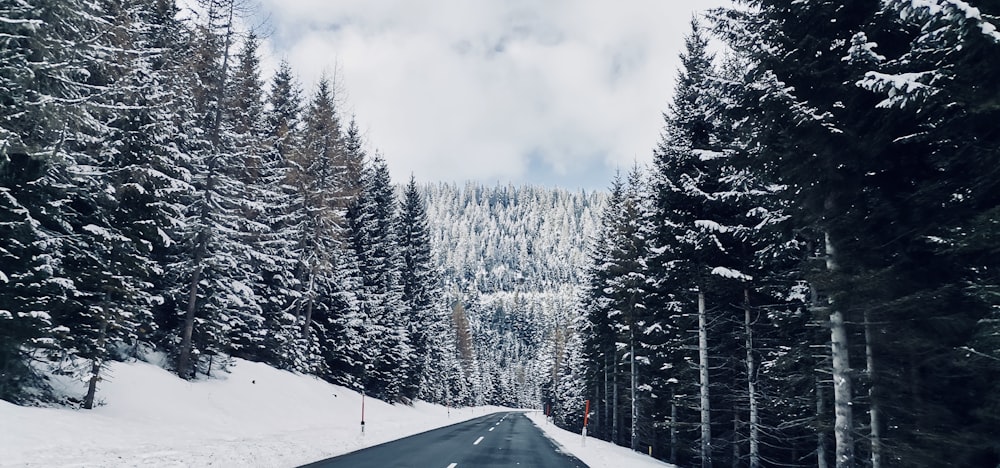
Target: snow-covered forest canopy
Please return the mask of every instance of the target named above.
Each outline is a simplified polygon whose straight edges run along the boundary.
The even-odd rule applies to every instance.
[[[744,0],[692,20],[659,142],[649,142],[654,163],[610,178],[608,193],[470,183],[392,183],[385,158],[368,152],[356,122],[341,110],[341,89],[329,78],[306,90],[286,62],[270,77],[261,76],[260,39],[240,26],[238,0],[202,0],[200,13],[181,16],[173,0],[16,0],[0,3],[0,398],[21,404],[95,406],[109,361],[136,359],[155,361],[185,380],[207,379],[239,357],[318,377],[393,403],[495,404],[549,409],[556,424],[579,432],[589,400],[589,434],[685,466],[994,467],[1000,464],[1000,3],[992,0]],[[88,385],[85,395],[60,395],[47,384],[52,375],[73,376]]]
[[[49,393],[45,375],[70,374],[90,384],[88,394],[69,396],[69,402],[92,408],[105,365],[111,360],[154,358],[186,380],[212,375],[238,357],[317,376],[395,403],[419,398],[438,403],[465,387],[431,250],[425,206],[413,180],[399,194],[380,155],[367,155],[356,123],[340,111],[337,85],[325,78],[312,90],[303,90],[287,63],[265,82],[260,73],[259,38],[238,27],[241,1],[205,0],[199,14],[181,17],[174,1],[31,1],[6,2],[0,8],[0,86],[3,104],[0,125],[0,398],[23,403],[51,402],[65,397]]]
[[[557,384],[576,388],[556,401],[556,421],[578,430],[582,424],[581,399],[591,400],[590,434],[688,466],[865,466],[878,467],[997,466],[1000,461],[1000,137],[996,123],[1000,115],[1000,2],[951,0],[819,1],[754,0],[717,10],[692,23],[652,166],[613,181],[591,265],[577,332],[583,340]],[[721,41],[721,54],[712,55],[709,38]]]
[[[604,200],[604,194],[532,187],[488,186],[472,183],[462,186],[441,183],[424,186],[431,237],[438,265],[443,274],[445,294],[452,308],[454,326],[459,330],[458,341],[460,356],[471,377],[471,394],[475,402],[529,408],[538,407],[545,397],[548,402],[567,351],[567,342],[572,338],[578,302],[586,276],[587,246],[596,233]]]
[[[151,359],[186,379],[200,379],[227,368],[236,357],[316,376],[391,402],[426,401],[456,405],[497,402],[522,407],[540,407],[542,387],[553,380],[585,270],[587,238],[595,229],[602,195],[534,188],[393,184],[383,157],[367,153],[356,123],[340,111],[337,84],[325,78],[312,90],[303,90],[286,62],[266,82],[260,71],[260,39],[239,27],[240,1],[203,1],[201,15],[182,15],[172,1],[104,2],[35,1],[14,3],[1,9],[3,33],[2,210],[0,258],[0,398],[21,403],[95,406],[104,368],[113,360]],[[69,375],[88,384],[86,396],[51,393],[47,375]]]

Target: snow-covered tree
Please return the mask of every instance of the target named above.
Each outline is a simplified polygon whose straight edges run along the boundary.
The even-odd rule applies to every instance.
[[[391,401],[402,399],[405,382],[412,378],[414,356],[409,334],[409,317],[404,316],[403,286],[401,275],[404,266],[398,236],[399,211],[396,196],[385,161],[376,154],[365,167],[362,189],[348,213],[350,241],[357,259],[362,279],[361,288],[357,293],[364,324],[364,352],[365,356],[364,385],[369,393]]]
[[[435,367],[439,365],[442,350],[434,348],[444,345],[438,337],[448,333],[443,313],[444,307],[439,275],[433,260],[425,206],[415,180],[412,176],[403,193],[399,224],[398,244],[403,267],[399,275],[402,285],[402,299],[406,309],[409,341],[413,349],[411,381],[407,382],[404,391],[406,397],[412,399],[440,382],[429,382],[431,375],[441,375]]]

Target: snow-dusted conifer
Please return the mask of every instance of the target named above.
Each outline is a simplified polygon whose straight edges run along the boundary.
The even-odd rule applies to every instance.
[[[365,356],[364,385],[369,393],[393,401],[401,400],[404,385],[413,371],[413,352],[408,331],[408,318],[403,315],[403,285],[400,278],[403,267],[397,236],[399,219],[398,204],[385,161],[379,156],[374,156],[365,167],[362,189],[348,213],[351,241],[363,281],[358,296],[365,327],[363,344]]]
[[[411,399],[430,391],[431,387],[441,385],[440,358],[444,352],[440,349],[444,344],[441,338],[449,333],[444,315],[445,308],[440,287],[440,278],[433,260],[424,201],[418,189],[415,179],[412,177],[404,189],[400,214],[398,239],[400,254],[402,258],[402,269],[400,273],[402,285],[402,299],[406,307],[408,333],[413,350],[411,380],[406,383],[404,395]]]

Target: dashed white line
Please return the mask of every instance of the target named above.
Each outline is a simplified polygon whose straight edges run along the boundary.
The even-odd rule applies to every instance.
[[[484,436],[481,436],[475,441],[473,445],[478,445],[484,438]]]
[[[453,468],[457,467],[457,463],[453,463],[449,464],[446,468]]]
[[[488,430],[491,432],[496,428],[494,427],[492,427]]]

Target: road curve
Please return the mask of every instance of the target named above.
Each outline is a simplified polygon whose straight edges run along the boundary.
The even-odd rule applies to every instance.
[[[502,467],[587,468],[585,464],[576,458],[561,452],[524,414],[517,412],[506,412],[493,414],[364,449],[354,452],[306,465],[301,468],[498,468]]]

